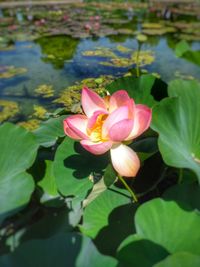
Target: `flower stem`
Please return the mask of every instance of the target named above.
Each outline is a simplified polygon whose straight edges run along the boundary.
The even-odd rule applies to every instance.
[[[183,177],[183,169],[181,168],[180,167],[179,171],[178,184],[181,184]]]
[[[139,41],[138,48],[136,54],[136,77],[139,77],[140,75],[139,60],[140,51],[141,47],[141,43]]]
[[[119,179],[123,184],[127,190],[128,190],[132,197],[134,201],[134,202],[138,202],[138,200],[135,193],[133,191],[122,177],[122,175],[121,177],[118,173],[118,177]]]

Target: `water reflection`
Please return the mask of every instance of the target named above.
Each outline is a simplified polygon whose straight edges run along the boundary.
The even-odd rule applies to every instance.
[[[40,45],[41,49],[42,55],[41,59],[46,63],[51,63],[55,69],[62,69],[64,66],[65,62],[72,60],[74,54],[79,43],[79,40],[70,37],[65,35],[61,35],[57,36],[49,36],[40,38],[36,40],[35,39],[35,43]]]

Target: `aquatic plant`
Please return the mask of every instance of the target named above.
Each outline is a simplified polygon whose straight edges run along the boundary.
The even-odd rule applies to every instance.
[[[113,79],[113,77],[111,76],[101,76],[97,78],[88,78],[83,80],[79,83],[77,83],[74,85],[68,87],[61,92],[59,97],[55,100],[52,102],[56,103],[61,104],[68,110],[74,113],[80,113],[81,111],[80,103],[81,95],[81,91],[83,87],[87,85],[98,93],[103,94],[105,93],[105,86],[110,83]]]
[[[114,168],[120,176],[132,177],[136,176],[140,166],[140,162],[136,153],[127,146],[125,144],[137,137],[147,130],[151,121],[151,110],[147,107],[143,105],[135,105],[134,101],[128,95],[126,91],[118,91],[111,96],[105,96],[105,98],[101,98],[95,93],[86,87],[85,86],[82,90],[81,102],[85,115],[73,115],[64,120],[64,132],[70,137],[76,140],[80,140],[81,145],[88,151],[96,155],[100,155],[110,150],[112,163]]]
[[[30,120],[18,122],[18,125],[24,128],[29,131],[33,131],[37,129],[38,129],[39,125],[41,124],[41,120],[35,119],[28,119]]]
[[[95,57],[93,56],[97,57],[100,57],[115,58],[117,57],[115,53],[110,49],[105,47],[96,47],[96,49],[95,50],[87,51],[82,52],[82,55],[84,56]]]
[[[32,116],[40,119],[45,119],[47,112],[47,111],[43,106],[35,105],[33,106],[34,112]]]
[[[105,62],[100,62],[99,64],[106,66],[118,67],[122,67],[126,68],[131,66],[134,64],[138,63],[140,65],[138,66],[143,66],[151,64],[153,63],[155,59],[154,54],[152,51],[140,51],[137,59],[137,51],[135,51],[129,56],[131,57],[121,57],[113,58],[109,61]]]
[[[37,95],[41,96],[45,98],[49,98],[53,96],[54,96],[54,90],[52,85],[51,85],[44,84],[40,85],[34,90],[36,95]]]
[[[20,68],[13,66],[1,66],[0,69],[0,79],[4,79],[11,78],[15,76],[21,75],[27,72],[27,69],[25,68]]]
[[[0,222],[4,239],[8,241],[13,236],[21,235],[14,251],[8,251],[0,257],[0,265],[13,263],[13,267],[18,265],[25,266],[24,261],[34,263],[41,260],[41,253],[48,249],[48,255],[42,253],[42,265],[48,266],[49,262],[56,261],[61,267],[72,261],[76,261],[80,267],[85,266],[85,256],[89,249],[92,254],[87,254],[90,263],[94,266],[105,264],[112,267],[119,265],[144,267],[165,264],[176,266],[174,262],[182,263],[187,260],[190,266],[198,267],[200,251],[198,246],[200,237],[198,229],[200,225],[199,204],[199,188],[200,176],[199,153],[200,83],[195,81],[174,80],[167,84],[151,75],[146,74],[136,78],[130,76],[117,79],[106,85],[102,97],[85,87],[82,93],[82,108],[85,114],[72,115],[55,112],[50,119],[44,122],[33,119],[21,122],[17,125],[6,123],[0,126],[0,145],[1,149],[0,166],[0,189]],[[87,149],[86,151],[78,142],[64,136],[63,119],[66,133],[76,139],[85,139],[80,142]],[[131,135],[130,140],[126,140],[132,128],[132,123],[136,126],[135,130],[140,136]],[[149,126],[151,108],[153,117],[149,130],[142,134]],[[96,84],[102,85],[103,77],[96,78]],[[111,148],[112,167],[110,156],[105,152]],[[42,230],[44,239],[37,239]],[[60,247],[59,251],[54,249],[62,244],[65,248]],[[131,109],[134,107],[132,97],[135,101],[135,112]],[[70,253],[66,255],[66,245]],[[17,224],[21,229],[12,227]],[[140,116],[146,112],[149,116]],[[115,155],[115,149],[121,151]],[[41,109],[35,106],[36,111]],[[24,126],[32,131],[27,131]],[[142,254],[138,253],[142,248]],[[177,236],[181,238],[181,243]],[[34,130],[40,124],[39,128]]]
[[[17,114],[18,114],[20,110],[19,107],[18,103],[13,101],[4,100],[0,99],[0,122],[6,121],[7,120],[13,117]]]
[[[196,5],[172,3],[173,7],[166,11],[162,0],[153,7],[147,3],[135,2],[118,3],[114,0],[111,4],[93,1],[91,5],[86,2],[62,6],[62,13],[59,6],[21,9],[4,9],[3,16],[13,16],[13,19],[0,29],[2,36],[11,35],[14,41],[18,37],[28,38],[29,33],[40,36],[63,33],[78,37],[82,36],[91,37],[113,35],[110,39],[95,40],[83,40],[84,49],[96,51],[90,47],[91,43],[105,43],[109,45],[110,56],[104,58],[89,56],[79,63],[82,46],[78,48],[74,63],[57,72],[48,66],[48,71],[61,74],[55,77],[49,73],[50,79],[39,74],[39,69],[29,75],[12,79],[1,79],[1,94],[6,100],[0,100],[0,120],[4,118],[0,126],[0,247],[0,266],[25,267],[103,267],[153,267],[169,266],[200,267],[200,186],[200,82],[194,64],[198,65],[198,43],[179,41],[181,34],[198,37],[198,27],[190,25],[193,19],[191,14],[198,14],[198,9]],[[43,60],[58,68],[67,61],[61,56],[50,52],[44,55]],[[143,45],[142,29],[164,34],[166,27],[174,27],[177,31],[165,36],[148,35],[147,41]],[[23,43],[18,43],[15,51],[0,53],[9,57],[14,66],[14,61],[25,48]],[[114,73],[114,77],[108,75],[84,79],[80,82],[70,83],[74,70],[78,79],[94,74],[105,72]],[[140,29],[141,18],[151,23],[158,20],[155,16],[159,16],[160,26],[151,26]],[[126,140],[132,125],[138,126],[140,136],[130,136],[131,140]],[[100,25],[99,30],[85,29],[86,23],[93,24],[97,19]],[[23,16],[24,20],[18,23],[16,31],[12,26],[15,22],[16,10],[18,19]],[[33,50],[24,51],[36,57],[39,47],[33,45]],[[18,99],[19,103],[5,103],[8,97]],[[112,67],[99,66],[96,62],[107,61]],[[185,26],[180,11],[188,15]],[[46,22],[37,26],[32,24],[44,18]],[[123,40],[117,33],[125,26]],[[128,29],[126,21],[131,17],[132,28]],[[105,18],[116,24],[107,26],[104,22]],[[1,114],[8,106],[9,117]],[[166,44],[171,48],[170,54],[165,53]],[[149,48],[156,45],[155,55]],[[63,129],[64,120],[66,133],[75,139],[66,136]],[[158,58],[156,64],[152,64],[156,54]],[[181,18],[180,24],[175,25],[177,18]],[[16,111],[22,102],[23,110]],[[27,118],[26,110],[33,112]],[[141,118],[146,110],[149,116]],[[164,82],[160,77],[156,70],[161,72]],[[131,39],[127,34],[127,28],[132,35]],[[59,94],[52,92],[57,87]],[[153,116],[150,124],[150,110]],[[119,67],[114,68],[114,60]],[[51,108],[51,112],[47,112],[46,107]],[[129,49],[138,45],[138,49]],[[166,21],[160,21],[161,16]],[[120,70],[120,65],[126,67]],[[171,81],[167,83],[168,75]],[[85,86],[91,88],[82,90]],[[0,72],[5,71],[3,66]],[[66,84],[72,85],[66,88]],[[53,80],[54,84],[48,83]]]

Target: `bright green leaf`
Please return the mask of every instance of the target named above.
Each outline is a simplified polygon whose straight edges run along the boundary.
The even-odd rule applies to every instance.
[[[61,116],[57,118],[52,118],[42,123],[40,127],[36,130],[35,129],[34,133],[36,136],[37,140],[40,145],[45,147],[49,147],[55,144],[55,143],[58,138],[59,137],[63,137],[64,135],[63,125],[63,121],[66,117],[66,114],[65,116]]]
[[[175,80],[170,83],[169,88],[169,94],[171,98],[163,99],[153,110],[153,117],[152,128],[159,133],[159,138],[158,142],[159,148],[164,160],[168,165],[181,168],[187,168],[193,170],[196,174],[200,182],[200,83],[193,81],[189,81]]]
[[[139,235],[135,234],[128,237],[123,241],[118,249],[117,257],[123,267],[149,267],[153,266],[153,264],[165,258],[169,253],[161,246],[157,244],[156,244],[152,241],[141,238]]]
[[[23,205],[27,204],[34,189],[34,183],[31,175],[25,172],[33,163],[37,153],[38,145],[33,134],[22,128],[9,123],[4,123],[0,128],[0,146],[1,150],[0,165],[0,221],[4,219],[9,213],[12,213]]]
[[[152,241],[166,249],[169,253],[173,253],[183,251],[194,253],[200,255],[200,248],[199,244],[200,240],[200,231],[196,231],[200,226],[200,216],[196,211],[189,212],[182,209],[178,206],[178,204],[172,201],[165,201],[161,199],[154,199],[144,204],[137,210],[135,218],[135,222],[137,234],[141,237],[148,240]]]
[[[84,214],[83,217],[83,224],[80,228],[83,233],[89,236],[94,238],[102,228],[109,224],[109,217],[110,213],[114,211],[117,208],[128,203],[130,203],[130,199],[116,192],[110,190],[106,190],[101,194],[85,208]]]
[[[195,64],[200,65],[200,50],[195,51],[191,50],[190,46],[189,45],[186,41],[183,40],[177,44],[175,48],[175,53],[177,57],[181,57]]]
[[[46,166],[45,173],[44,177],[38,183],[38,185],[42,188],[44,192],[53,197],[55,197],[59,195],[57,191],[57,188],[53,171],[53,162],[49,160],[46,160],[45,162]]]
[[[163,198],[167,200],[171,200],[175,201],[183,208],[189,210],[196,209],[200,210],[200,186],[195,183],[193,184],[182,184],[171,187],[164,193]]]
[[[144,75],[138,78],[130,77],[123,77],[116,80],[107,86],[106,88],[110,93],[114,93],[115,91],[120,90],[122,89],[127,91],[130,97],[134,99],[137,105],[138,104],[145,104],[149,106],[153,106],[156,102],[151,94],[151,90],[153,86],[156,79],[154,76],[148,75]]]
[[[71,138],[66,137],[62,144],[58,148],[55,156],[54,167],[54,173],[58,189],[63,195],[68,196],[72,196],[72,195],[77,197],[81,196],[85,197],[88,191],[92,188],[93,184],[89,179],[90,173],[101,173],[105,168],[107,164],[107,159],[104,155],[102,156],[96,156],[86,151],[82,148],[78,142],[74,142]]]
[[[180,252],[169,256],[167,258],[153,266],[154,267],[199,267],[200,265],[200,256],[191,254],[186,252]]]
[[[190,50],[190,47],[188,43],[184,40],[180,41],[176,46],[175,49],[175,53],[177,57],[181,57],[186,51]]]

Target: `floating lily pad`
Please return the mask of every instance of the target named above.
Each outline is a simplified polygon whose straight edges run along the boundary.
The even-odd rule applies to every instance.
[[[25,68],[19,68],[12,66],[2,66],[4,67],[0,67],[0,79],[3,78],[11,78],[15,76],[21,75],[27,72],[27,69]]]
[[[35,89],[36,96],[37,95],[39,95],[45,98],[49,98],[53,96],[54,94],[54,90],[52,85],[43,84],[39,86]]]
[[[136,38],[139,42],[146,42],[148,38],[146,35],[142,34],[138,34],[137,33]]]
[[[36,105],[34,105],[33,110],[34,108],[34,112],[32,116],[33,116],[40,119],[44,119],[46,117],[47,111],[44,107]]]
[[[4,100],[0,100],[0,122],[2,122],[8,120],[8,119],[13,117],[20,111],[18,103],[16,102]]]
[[[31,120],[23,121],[19,122],[18,125],[19,125],[26,129],[30,131],[32,131],[36,130],[39,126],[41,122],[41,120],[35,119],[29,119]]]
[[[142,23],[142,28],[149,29],[159,29],[163,28],[163,24],[159,23],[153,23],[147,22],[149,23],[146,22],[144,23]]]
[[[137,64],[137,60],[140,67],[151,64],[155,59],[154,54],[152,51],[140,51],[138,57],[138,52],[136,51],[134,51],[130,57],[124,58],[126,57],[121,57],[113,58],[109,61],[105,62],[100,62],[99,64],[106,66],[118,67],[122,67],[126,68],[131,66],[135,64]]]
[[[146,29],[146,28],[142,30],[142,33],[148,35],[163,35],[168,33],[172,33],[176,32],[176,29],[172,27],[162,27],[164,28],[160,28]]]
[[[126,47],[121,45],[117,45],[116,50],[122,53],[128,54],[132,52],[132,49]]]
[[[182,33],[178,35],[178,37],[180,40],[191,41],[200,41],[200,35],[188,34],[186,34]]]
[[[101,57],[116,58],[117,57],[115,53],[114,52],[113,53],[111,49],[104,47],[97,47],[96,50],[86,51],[82,52],[83,57],[84,56]]]

